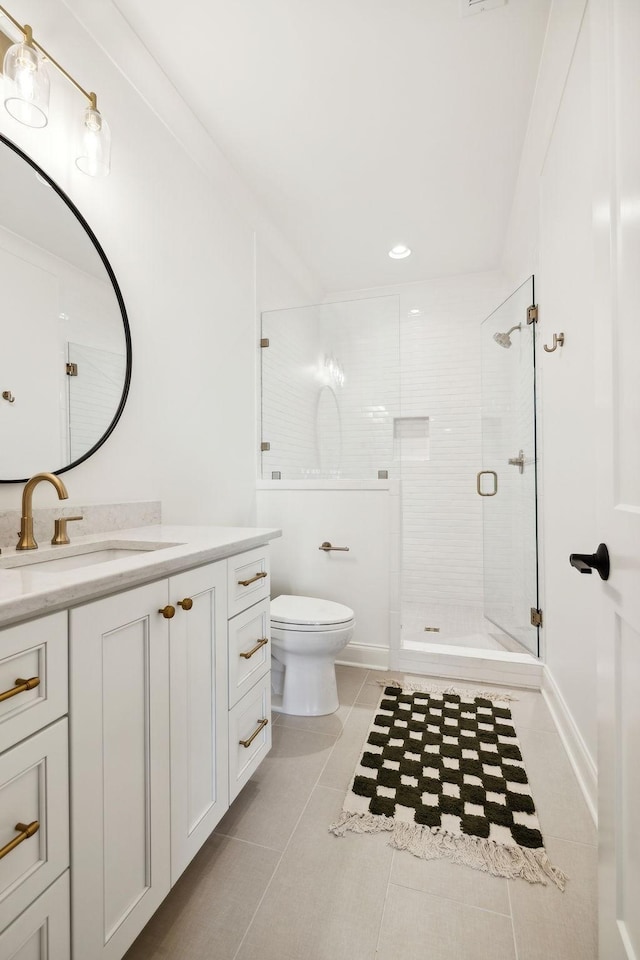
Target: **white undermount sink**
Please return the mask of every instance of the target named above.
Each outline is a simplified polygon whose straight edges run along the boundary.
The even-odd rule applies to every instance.
[[[30,568],[33,572],[51,573],[82,568],[111,561],[118,560],[179,545],[175,543],[143,541],[126,541],[110,540],[96,543],[64,546],[55,548],[51,547],[25,552],[0,559],[0,569]]]

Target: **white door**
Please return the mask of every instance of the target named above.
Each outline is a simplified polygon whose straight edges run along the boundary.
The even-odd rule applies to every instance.
[[[591,0],[594,83],[595,150],[597,159],[594,216],[596,232],[595,273],[596,432],[598,451],[598,537],[607,544],[611,558],[611,577],[605,584],[593,578],[600,596],[599,643],[599,709],[600,957],[604,960],[640,960],[640,819],[637,814],[640,795],[640,209],[640,4],[637,0]]]

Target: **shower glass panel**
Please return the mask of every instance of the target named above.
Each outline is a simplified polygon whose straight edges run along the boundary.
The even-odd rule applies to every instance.
[[[394,461],[394,418],[398,416],[400,401],[399,332],[399,301],[396,295],[263,312],[261,337],[269,343],[262,350],[262,479],[305,480],[377,479],[379,471],[387,471],[388,478],[396,475]]]
[[[535,323],[527,324],[527,309],[535,303],[533,276],[520,287],[482,323],[482,461],[484,474],[479,476],[479,491],[483,493],[484,611],[487,618],[532,654],[539,655],[538,628],[531,623],[531,612],[539,607],[538,593],[536,482],[535,327]]]

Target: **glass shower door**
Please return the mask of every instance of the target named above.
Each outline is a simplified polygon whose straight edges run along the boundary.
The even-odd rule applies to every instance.
[[[538,628],[532,621],[539,606],[538,587],[536,477],[535,330],[535,323],[528,324],[528,308],[535,303],[533,276],[523,284],[483,322],[481,330],[482,374],[482,470],[478,477],[478,491],[483,500],[484,586],[484,616],[536,657],[539,653]]]

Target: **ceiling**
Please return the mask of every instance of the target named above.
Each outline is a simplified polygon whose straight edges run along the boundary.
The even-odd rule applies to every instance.
[[[151,6],[135,0],[112,0],[226,156],[256,194],[275,223],[329,292],[494,269],[499,267],[551,0],[509,0],[504,6],[462,18],[459,0],[233,0],[181,0],[178,25],[174,0],[155,0]],[[391,260],[386,252],[397,243],[409,244],[414,254],[405,260]]]

